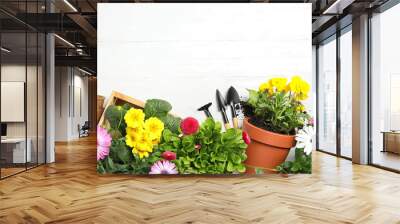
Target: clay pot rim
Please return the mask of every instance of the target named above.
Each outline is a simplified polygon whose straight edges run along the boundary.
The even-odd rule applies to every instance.
[[[271,131],[266,130],[256,126],[250,123],[249,120],[251,118],[247,117],[244,120],[249,126],[257,130],[257,131],[266,132],[276,136],[285,137],[293,137],[296,135],[291,135],[278,133]]]
[[[290,150],[295,144],[295,135],[289,135],[281,134],[270,131],[265,130],[256,126],[252,124],[248,121],[249,119],[250,118],[246,117],[243,122],[244,130],[247,131],[251,138],[251,139],[262,143],[265,144],[283,149]],[[248,128],[245,127],[247,126]]]

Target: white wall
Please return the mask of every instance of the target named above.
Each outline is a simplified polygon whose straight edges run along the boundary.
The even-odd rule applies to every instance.
[[[193,116],[204,120],[203,113],[197,112],[197,108],[211,101],[215,102],[215,91],[218,87],[224,93],[232,84],[243,96],[247,93],[246,88],[258,88],[259,84],[272,76],[287,76],[300,75],[312,83],[311,54],[311,4],[113,4],[98,4],[98,94],[108,97],[113,89],[141,100],[152,98],[162,98],[172,102],[174,112],[182,117]],[[222,118],[215,105],[212,110],[215,118]],[[310,98],[308,103],[311,112],[312,101]]]
[[[88,78],[84,76],[80,71],[75,68],[67,67],[56,67],[55,94],[55,124],[56,126],[55,141],[67,141],[79,138],[78,125],[83,125],[88,119]],[[78,105],[82,105],[82,112],[81,114]],[[79,89],[80,91],[81,97],[79,97]]]
[[[45,123],[44,118],[44,84],[43,80],[44,76],[41,65],[40,67],[16,63],[6,63],[1,66],[1,82],[25,82],[27,94],[26,101],[26,107],[23,105],[19,112],[24,113],[26,108],[27,121],[17,122],[7,122],[7,137],[12,138],[19,138],[27,136],[31,144],[30,148],[31,148],[32,161],[35,162],[38,157],[39,163],[43,163],[44,159],[45,141],[44,136],[45,132],[44,127]],[[16,108],[3,108],[0,109],[3,111],[15,109]],[[24,94],[23,89],[21,94]],[[7,96],[2,95],[2,98]],[[36,156],[38,152],[39,156]]]

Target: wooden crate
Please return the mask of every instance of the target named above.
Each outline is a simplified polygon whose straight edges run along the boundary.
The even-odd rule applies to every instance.
[[[105,107],[104,108],[101,116],[99,120],[98,125],[104,127],[106,126],[105,117],[105,112],[107,108],[111,105],[121,105],[121,106],[127,103],[128,104],[135,108],[142,109],[144,108],[145,102],[142,101],[131,97],[119,92],[115,91],[113,91],[110,96]]]
[[[97,95],[97,115],[96,122],[100,122],[99,121],[103,113],[104,109],[104,105],[105,97],[103,96]]]

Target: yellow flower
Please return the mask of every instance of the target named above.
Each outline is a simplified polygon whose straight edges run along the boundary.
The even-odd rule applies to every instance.
[[[278,92],[284,91],[287,83],[287,79],[285,78],[273,78],[269,80],[270,84],[270,86],[274,87]]]
[[[128,110],[124,117],[126,123],[128,127],[133,128],[139,128],[143,126],[144,122],[145,115],[141,109],[136,109],[132,108]]]
[[[259,87],[259,91],[261,92],[265,92],[267,90],[271,89],[270,83],[268,82],[264,82],[266,83],[262,83]]]
[[[145,121],[144,126],[145,131],[149,133],[149,136],[151,140],[153,140],[157,139],[161,136],[162,132],[164,129],[164,124],[162,121],[155,117],[151,117]]]
[[[151,140],[149,137],[149,133],[145,131],[141,132],[139,137],[137,141],[136,142],[135,147],[132,148],[132,153],[139,155],[139,158],[148,157],[149,155],[153,150],[153,145]]]
[[[294,76],[291,81],[288,85],[288,89],[294,94],[296,100],[304,100],[308,98],[308,94],[310,89],[310,85],[305,81],[301,79],[302,78],[298,76]]]
[[[304,105],[300,105],[296,107],[296,109],[298,112],[302,112],[306,110],[305,109]]]
[[[136,147],[132,149],[132,153],[135,154],[139,155],[139,158],[142,159],[144,157],[148,157],[149,155],[150,154],[146,151],[144,151],[138,150]]]
[[[144,129],[139,128],[133,129],[135,128],[128,128],[130,127],[126,128],[126,145],[130,146],[131,147],[135,147],[137,143],[141,137],[143,130]]]

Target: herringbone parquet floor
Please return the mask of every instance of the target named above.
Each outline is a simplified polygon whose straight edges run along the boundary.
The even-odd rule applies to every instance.
[[[348,161],[314,151],[314,173],[310,175],[295,175],[287,177],[276,175],[269,175],[253,177],[186,177],[156,178],[125,176],[98,176],[95,169],[95,138],[91,137],[80,141],[57,145],[57,163],[43,166],[4,180],[0,181],[0,223],[173,223],[296,223],[370,223],[377,224],[400,223],[400,175],[366,166],[353,165]]]

